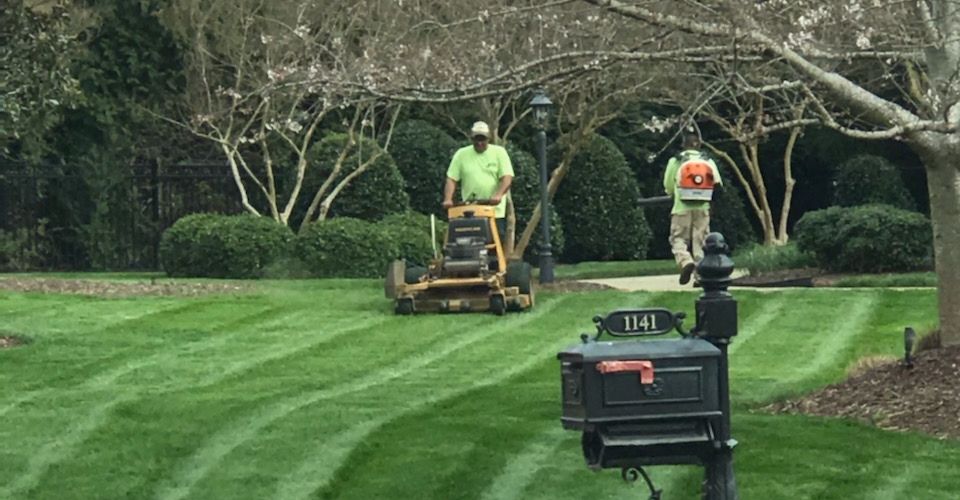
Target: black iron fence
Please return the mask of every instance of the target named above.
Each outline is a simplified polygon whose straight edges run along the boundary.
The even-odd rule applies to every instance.
[[[0,270],[159,269],[158,249],[162,233],[182,216],[199,212],[236,213],[242,212],[234,181],[227,166],[222,163],[183,163],[167,166],[153,161],[120,166],[87,168],[83,173],[76,165],[31,165],[19,163],[0,163]]]

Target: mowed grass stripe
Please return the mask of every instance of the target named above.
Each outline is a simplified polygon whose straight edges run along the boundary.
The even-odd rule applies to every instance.
[[[195,341],[184,344],[162,344],[142,350],[130,348],[119,354],[114,348],[112,358],[117,362],[111,366],[101,366],[100,370],[84,377],[73,376],[70,380],[73,385],[69,387],[48,387],[33,390],[0,409],[0,417],[23,404],[48,396],[57,394],[66,389],[73,393],[93,390],[98,391],[113,387],[117,380],[147,366],[165,366],[178,356],[204,350],[228,342],[232,335],[228,334]],[[220,324],[213,324],[213,329],[205,333],[214,333],[221,329],[237,328],[253,320],[264,320],[281,313],[282,309],[263,306],[240,316],[227,318]],[[201,306],[195,304],[143,316],[134,320],[134,324],[118,325],[113,328],[131,328],[142,321],[152,320],[162,322],[167,318]],[[105,351],[111,352],[111,346],[101,346]],[[131,356],[141,356],[140,359],[131,360]]]
[[[876,303],[876,295],[870,291],[844,294],[842,300],[834,294],[812,293],[805,291],[782,291],[776,300],[785,300],[785,306],[768,329],[756,332],[730,359],[732,401],[736,404],[755,404],[793,392],[813,388],[812,377],[819,371],[835,370],[839,367],[830,364],[842,361],[830,350],[845,346],[856,335]],[[755,294],[744,295],[741,300],[763,300]],[[854,318],[858,325],[851,325],[850,311],[861,311]],[[811,316],[810,310],[817,310],[816,316]],[[790,379],[792,385],[783,382]]]
[[[183,354],[211,349],[228,342],[231,338],[244,333],[244,329],[255,329],[264,322],[283,322],[288,311],[279,307],[264,307],[244,315],[227,317],[219,324],[214,324],[209,333],[215,333],[221,330],[230,330],[229,333],[154,353],[146,358],[135,361],[88,379],[78,387],[69,389],[70,398],[81,397],[81,406],[68,414],[64,413],[67,428],[57,436],[46,439],[46,443],[29,457],[24,471],[0,492],[13,496],[36,486],[41,478],[53,464],[68,460],[76,453],[82,442],[107,421],[111,412],[120,405],[136,400],[138,391],[116,386],[116,381],[123,376],[152,365],[161,367],[166,366]],[[81,417],[76,419],[76,413],[86,413]],[[52,403],[58,402],[54,397]],[[51,389],[51,393],[59,392]]]
[[[182,433],[160,428],[158,433],[144,435],[136,452],[142,455],[152,449],[159,453],[184,446],[194,446],[203,439],[203,426],[215,431],[210,425],[222,424],[224,417],[245,412],[253,405],[261,404],[271,392],[299,393],[303,392],[284,382],[294,376],[298,382],[316,380],[311,372],[289,365],[270,350],[278,348],[280,340],[306,347],[298,338],[311,339],[305,344],[316,344],[309,348],[315,365],[322,364],[331,357],[341,359],[337,347],[353,345],[357,340],[386,339],[389,333],[384,331],[382,322],[395,317],[374,315],[362,320],[351,320],[345,316],[335,321],[320,321],[319,332],[313,328],[302,328],[303,323],[314,324],[318,316],[312,315],[300,316],[305,311],[286,317],[291,320],[282,328],[275,328],[271,325],[259,325],[258,332],[249,332],[235,340],[251,346],[250,352],[270,354],[259,354],[262,359],[253,359],[243,367],[249,369],[238,377],[235,369],[221,375],[231,383],[215,385],[221,377],[207,373],[204,378],[180,378],[186,382],[179,389],[158,383],[143,388],[142,397],[122,400],[114,415],[84,445],[84,450],[77,453],[98,457],[102,461],[111,462],[125,450],[110,451],[109,445],[125,438],[131,427],[129,415],[152,418],[161,413],[170,413],[166,408],[180,408],[179,414],[170,416],[178,420],[182,414],[192,415]],[[152,489],[150,484],[160,480],[156,471],[137,472],[135,464],[125,464],[114,468],[118,492],[143,491],[133,496],[147,497]],[[97,472],[81,463],[75,463],[58,468],[78,475]],[[417,339],[427,342],[444,332],[440,330],[420,334]],[[429,318],[432,325],[452,323],[450,316]],[[250,389],[253,381],[259,382],[266,379],[269,388],[265,390]],[[343,376],[349,379],[351,370],[363,369],[344,362]],[[57,489],[58,476],[43,481],[51,489]],[[288,349],[288,355],[298,355],[306,349]],[[175,456],[164,457],[172,469]],[[220,352],[210,355],[211,359],[221,360]],[[259,333],[265,330],[273,330],[268,338]],[[217,412],[222,407],[232,408],[229,412]],[[262,366],[267,362],[277,365],[267,368]],[[485,315],[486,321],[494,321],[493,316]],[[336,332],[331,331],[332,325],[340,325]],[[349,341],[338,340],[344,336],[350,336]],[[250,345],[249,341],[258,341],[260,345]],[[230,342],[234,349],[240,342]]]
[[[485,342],[445,355],[423,369],[411,371],[408,375],[360,393],[350,399],[340,399],[332,406],[306,408],[293,418],[278,422],[263,430],[257,440],[238,448],[193,496],[201,498],[209,494],[229,492],[234,483],[243,481],[249,470],[268,475],[272,469],[282,471],[287,477],[278,484],[278,492],[265,491],[253,494],[264,497],[300,498],[319,488],[334,474],[353,447],[363,442],[366,435],[395,419],[420,409],[431,401],[448,401],[451,395],[445,395],[451,387],[458,393],[475,386],[478,380],[486,380],[516,360],[525,350],[536,349],[539,343],[559,338],[564,345],[577,338],[575,325],[589,326],[592,315],[607,309],[608,305],[591,307],[587,313],[576,314],[577,321],[571,321],[568,307],[553,307],[553,312],[535,322],[539,328],[530,332],[535,337],[526,336],[526,329],[499,335]],[[282,450],[297,435],[318,436],[315,450],[304,456],[300,465],[266,460],[256,451],[265,447],[277,450],[281,457],[295,456],[304,450]],[[575,297],[564,302],[609,303],[610,299],[622,298],[623,294],[607,295],[603,299]],[[461,315],[461,329],[482,328],[470,325],[478,315]],[[390,410],[365,411],[374,402]],[[490,328],[502,328],[504,318],[496,319]],[[552,359],[559,347],[550,347]],[[543,336],[544,329],[555,335]],[[418,323],[430,316],[415,318]],[[302,422],[308,422],[308,428],[304,429]],[[523,349],[514,349],[519,344]],[[499,352],[508,347],[508,352]]]
[[[23,323],[33,325],[28,331],[22,327],[14,332],[28,335],[33,341],[28,350],[4,352],[6,365],[21,367],[21,374],[39,370],[43,377],[18,377],[3,385],[12,391],[32,391],[74,385],[113,364],[124,364],[131,353],[138,350],[155,348],[158,343],[128,335],[131,331],[150,330],[157,323],[173,315],[199,306],[195,304],[163,302],[158,303],[146,302],[139,305],[133,305],[135,310],[124,308],[117,311],[104,310],[96,307],[69,321],[72,327],[68,332],[52,327],[43,318],[30,316],[23,318]],[[123,333],[115,342],[105,345],[107,335],[113,333]],[[11,408],[4,406],[0,411],[0,416]]]
[[[875,311],[879,303],[877,293],[866,292],[845,302],[840,321],[823,325],[823,334],[816,336],[814,355],[804,357],[805,362],[801,364],[799,369],[792,372],[784,379],[779,382],[783,385],[791,384],[807,379],[813,375],[824,371],[827,367],[836,367],[848,346],[852,344],[855,338],[861,335]]]
[[[550,426],[543,429],[518,453],[513,455],[498,476],[494,477],[489,487],[483,493],[480,498],[484,500],[510,500],[524,498],[528,498],[525,491],[531,483],[537,472],[542,468],[544,463],[556,455],[558,447],[565,443],[568,431],[564,430],[557,422],[552,422]]]
[[[456,383],[452,380],[441,386],[436,385],[420,394],[407,394],[404,399],[407,403],[376,417],[371,421],[363,421],[347,429],[344,433],[349,439],[335,439],[332,447],[323,443],[285,477],[278,482],[275,498],[297,500],[315,497],[319,490],[324,498],[339,498],[341,492],[324,491],[342,470],[353,470],[364,465],[350,463],[355,450],[385,426],[399,419],[422,413],[439,415],[443,412],[431,410],[478,390],[501,384],[526,372],[546,359],[554,358],[559,349],[572,342],[568,340],[559,340],[554,335],[536,339],[525,339],[525,343],[516,349],[508,359],[500,359],[490,356],[477,356],[485,358],[491,365],[481,368],[479,364],[472,366],[457,365],[470,372],[470,369],[487,372],[485,376],[466,376],[466,382]],[[571,302],[572,298],[565,297],[563,303]],[[536,307],[541,309],[545,305],[541,303]],[[433,436],[423,436],[426,441]],[[388,455],[392,452],[380,449]],[[414,387],[425,387],[419,384]]]
[[[200,480],[229,453],[248,440],[256,438],[257,432],[268,425],[304,407],[379,385],[403,376],[454,352],[506,329],[508,325],[522,324],[533,320],[549,311],[557,302],[542,301],[534,311],[505,318],[499,328],[462,332],[451,342],[439,349],[425,351],[420,355],[383,367],[355,380],[309,393],[286,398],[268,407],[256,410],[255,414],[228,426],[207,440],[178,471],[168,485],[160,487],[156,497],[163,500],[179,499],[188,495],[195,484]]]
[[[537,336],[520,335],[516,338],[488,342],[441,361],[430,374],[422,373],[411,374],[411,379],[402,390],[404,402],[393,414],[377,419],[376,432],[355,443],[355,448],[377,449],[377,454],[386,457],[397,455],[397,460],[414,468],[428,455],[415,451],[435,441],[437,449],[455,445],[441,436],[426,432],[418,439],[416,447],[409,447],[410,442],[387,445],[392,440],[383,437],[383,426],[396,427],[399,420],[429,427],[429,419],[441,419],[464,399],[471,399],[478,391],[501,387],[503,393],[512,393],[510,386],[516,379],[526,379],[532,374],[535,386],[549,380],[551,395],[555,396],[554,377],[541,381],[540,370],[531,374],[533,367],[549,366],[551,372],[557,369],[555,355],[561,349],[578,341],[578,331],[591,324],[591,317],[623,306],[625,297],[621,292],[570,297],[557,312],[539,320]],[[377,482],[367,475],[362,478],[351,477],[357,471],[378,470],[385,467],[379,464],[371,464],[355,451],[342,463],[337,463],[331,449],[321,446],[312,456],[280,482],[276,498],[304,498],[316,496],[314,492],[319,490],[322,498],[361,498],[387,495],[386,491],[366,491],[362,493],[340,489],[340,484],[369,484]],[[650,295],[634,294],[628,298],[632,307],[651,306]],[[438,373],[450,375],[440,387],[434,379]],[[437,486],[424,483],[419,495],[430,496],[429,488]],[[343,443],[337,440],[338,455],[348,450]],[[394,494],[403,497],[413,495],[410,491],[397,490]],[[437,456],[432,461],[450,466],[443,457]],[[369,394],[368,398],[387,398],[386,394]],[[465,459],[463,467],[471,467],[472,460]],[[531,404],[523,401],[519,396],[515,404]],[[345,432],[352,435],[359,434],[352,428]],[[553,402],[550,409],[559,408],[559,402]],[[364,429],[370,428],[367,422],[361,422]],[[460,446],[470,446],[470,441],[466,441]],[[406,479],[419,484],[425,481]],[[362,405],[363,401],[355,401],[353,405]]]
[[[747,344],[749,340],[762,332],[769,331],[774,327],[774,322],[783,312],[786,302],[784,298],[771,296],[770,299],[761,302],[760,309],[754,313],[749,315],[741,315],[738,327],[738,335],[733,338],[728,350],[728,355],[732,355],[741,349]]]

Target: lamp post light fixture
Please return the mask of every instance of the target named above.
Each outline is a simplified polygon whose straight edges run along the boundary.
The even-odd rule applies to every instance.
[[[530,104],[538,129],[538,137],[537,146],[540,171],[541,217],[541,239],[539,257],[539,280],[541,284],[554,282],[554,275],[550,231],[550,220],[548,188],[548,176],[546,158],[546,131],[547,121],[553,104],[542,89],[536,89]]]

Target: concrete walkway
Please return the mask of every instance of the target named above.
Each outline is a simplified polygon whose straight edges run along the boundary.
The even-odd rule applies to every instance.
[[[627,291],[649,291],[653,292],[664,291],[688,291],[701,290],[693,285],[693,280],[686,285],[680,285],[678,281],[679,274],[664,275],[594,279],[578,280],[582,282],[598,284],[609,286],[616,289]],[[747,272],[743,270],[734,270],[733,279],[747,275]],[[764,290],[772,290],[769,288],[764,288]]]

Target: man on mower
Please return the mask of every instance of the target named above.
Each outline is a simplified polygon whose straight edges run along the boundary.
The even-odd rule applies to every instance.
[[[446,209],[453,205],[453,198],[458,183],[461,183],[461,197],[462,201],[487,200],[496,205],[495,213],[497,229],[502,238],[506,231],[506,200],[514,174],[511,161],[505,148],[501,146],[490,144],[490,129],[487,123],[479,121],[474,123],[471,129],[472,145],[461,148],[454,154],[447,171],[442,205]]]
[[[684,135],[682,152],[668,161],[662,184],[667,194],[673,198],[669,239],[671,250],[680,269],[679,284],[684,285],[689,282],[697,264],[703,257],[703,245],[709,230],[709,209],[714,187],[722,184],[716,164],[700,150],[701,142],[698,134],[694,131],[688,131]],[[692,247],[692,256],[687,247]]]

